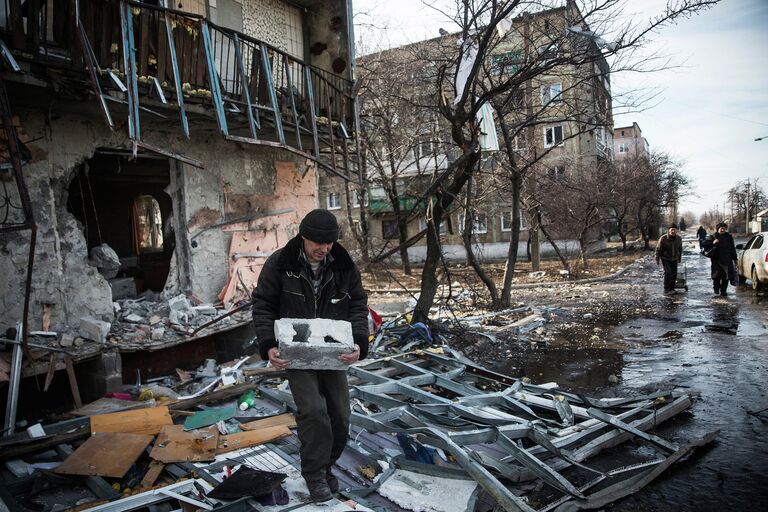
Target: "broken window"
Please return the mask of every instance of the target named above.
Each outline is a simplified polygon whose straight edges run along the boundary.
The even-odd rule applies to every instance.
[[[395,220],[382,220],[382,237],[387,240],[394,239],[398,239],[399,235],[397,223]]]
[[[557,126],[545,127],[545,147],[550,147],[555,146],[562,145],[564,140],[563,131],[563,125],[555,125]]]
[[[136,198],[133,205],[133,217],[135,240],[137,253],[161,251],[163,248],[162,217],[159,204],[155,198],[149,195],[143,195]]]
[[[541,101],[542,105],[555,104],[562,102],[562,83],[554,83],[552,84],[541,85]]]
[[[565,175],[565,166],[561,165],[557,165],[547,169],[547,174],[549,178],[555,181],[560,181],[564,179]]]

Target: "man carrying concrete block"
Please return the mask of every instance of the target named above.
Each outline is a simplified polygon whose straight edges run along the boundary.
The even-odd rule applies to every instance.
[[[261,358],[268,359],[275,368],[286,370],[291,391],[298,410],[296,420],[300,443],[301,470],[313,501],[328,501],[338,489],[338,480],[332,475],[331,468],[343,451],[348,437],[350,410],[346,366],[366,357],[368,349],[368,320],[367,297],[362,287],[359,271],[346,250],[338,243],[339,227],[335,216],[327,210],[317,209],[307,214],[300,223],[299,234],[268,258],[259,277],[257,287],[253,294],[253,317]],[[311,337],[324,329],[337,329],[329,323],[323,327],[323,321],[301,322],[301,319],[343,320],[351,324],[351,340],[344,334],[322,336],[327,349],[335,344],[348,345],[340,348],[335,362],[326,366],[313,364],[311,358],[322,359],[321,352],[313,352]],[[295,361],[282,354],[276,335],[277,329],[284,341],[283,346],[300,351],[292,353]]]

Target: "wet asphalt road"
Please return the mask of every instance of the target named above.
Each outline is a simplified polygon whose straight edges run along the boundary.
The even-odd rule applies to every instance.
[[[717,429],[721,431],[714,446],[673,469],[639,494],[620,503],[613,510],[635,510],[726,511],[768,510],[768,410],[755,414],[748,414],[768,408],[768,298],[745,286],[729,287],[728,298],[715,297],[712,292],[709,260],[695,253],[682,259],[688,274],[689,290],[669,297],[661,296],[661,276],[649,279],[643,285],[650,297],[660,296],[651,303],[658,306],[654,315],[628,321],[612,330],[612,337],[623,343],[620,386],[625,389],[679,388],[700,394],[692,409],[692,414],[662,431],[679,443]]]
[[[672,389],[699,395],[691,409],[661,426],[657,433],[680,444],[719,429],[720,433],[715,443],[697,452],[688,460],[673,467],[640,492],[615,504],[607,509],[625,512],[651,511],[768,511],[768,410],[755,414],[748,414],[768,407],[768,294],[755,292],[746,286],[729,287],[727,298],[713,296],[709,260],[692,251],[683,257],[689,289],[670,296],[662,295],[662,270],[648,260],[617,278],[593,286],[561,293],[577,297],[561,308],[578,321],[570,340],[552,344],[544,352],[527,350],[509,363],[538,382],[556,381],[564,388],[595,396],[623,396]],[[601,306],[590,304],[589,297],[608,296],[615,298],[614,305],[601,314]],[[594,320],[578,320],[594,310]],[[639,443],[633,450],[640,454],[645,448]]]

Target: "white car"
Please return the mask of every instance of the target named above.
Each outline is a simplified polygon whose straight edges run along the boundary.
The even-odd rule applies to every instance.
[[[768,232],[762,232],[755,235],[745,244],[736,245],[738,255],[737,268],[740,278],[743,282],[750,278],[752,284],[752,288],[756,290],[766,287],[768,284]]]

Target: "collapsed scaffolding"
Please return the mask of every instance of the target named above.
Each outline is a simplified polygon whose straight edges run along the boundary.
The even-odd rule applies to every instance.
[[[636,492],[697,448],[713,441],[718,431],[688,442],[673,442],[653,433],[662,423],[691,407],[694,398],[688,393],[659,392],[632,398],[590,398],[562,390],[554,383],[536,384],[490,371],[445,346],[393,354],[350,367],[352,423],[347,449],[333,469],[342,485],[336,506],[364,510],[491,511],[558,511],[599,508]],[[283,373],[246,359],[220,367],[220,376],[194,394],[158,403],[125,402],[126,411],[90,409],[91,414],[43,427],[43,438],[24,433],[3,440],[0,459],[15,459],[21,470],[19,479],[0,482],[0,492],[5,500],[24,501],[32,488],[46,487],[34,480],[86,489],[81,506],[97,510],[125,511],[164,501],[186,502],[203,509],[220,508],[239,510],[313,510],[301,478],[295,423],[290,413],[297,412]],[[262,476],[272,482],[266,491],[247,486],[223,499],[216,489],[228,482],[229,487],[249,476]],[[643,457],[596,459],[600,453],[632,440],[644,446]],[[57,447],[58,460],[46,469],[23,461],[38,452]],[[108,467],[93,446],[120,446]],[[221,387],[224,378],[238,372],[251,377],[244,382]],[[251,390],[252,402],[245,413],[238,405]],[[131,486],[122,496],[113,490]],[[75,450],[66,446],[83,442]]]

